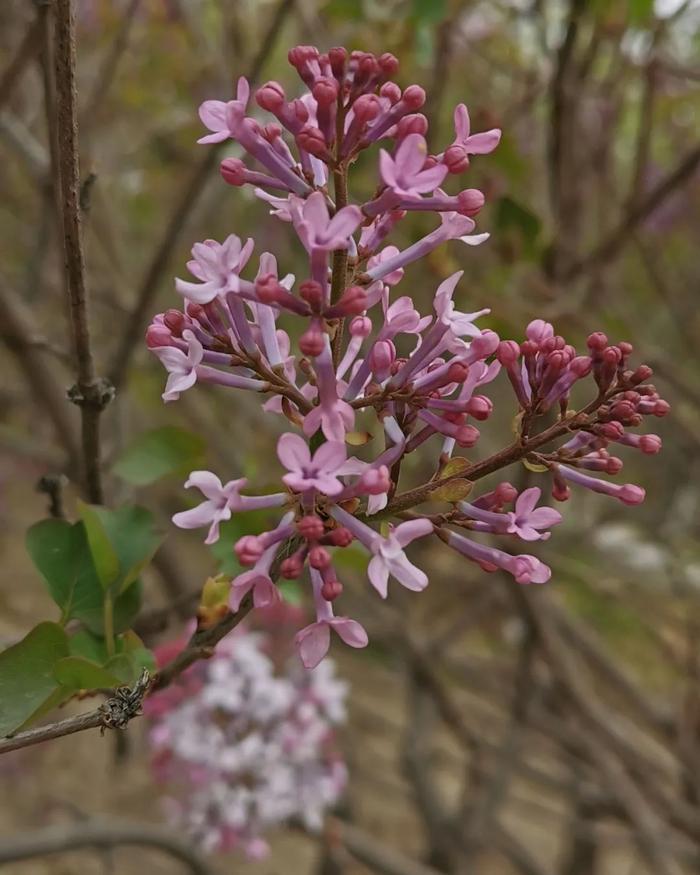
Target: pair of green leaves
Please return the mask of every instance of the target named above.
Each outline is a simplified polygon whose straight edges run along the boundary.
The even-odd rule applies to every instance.
[[[154,530],[151,514],[143,508],[126,506],[113,511],[101,507],[81,505],[81,520],[74,524],[58,519],[43,520],[29,529],[26,540],[28,552],[42,576],[51,596],[61,610],[61,622],[77,618],[91,633],[103,634],[103,605],[106,594],[113,599],[115,632],[121,632],[128,628],[140,606],[140,588],[137,577],[152,557],[161,539]]]
[[[152,514],[140,507],[124,506],[114,510],[82,504],[80,510],[81,520],[73,524],[61,519],[44,520],[31,527],[27,534],[27,549],[49,592],[61,612],[59,623],[41,622],[24,639],[0,654],[0,736],[15,731],[82,689],[109,688],[134,681],[143,666],[150,663],[150,655],[136,635],[128,630],[140,607],[141,587],[139,576],[151,559],[161,540],[154,528]],[[105,641],[105,604],[108,600],[113,621],[113,640]],[[64,628],[69,621],[80,621],[79,632],[68,635]]]
[[[152,667],[152,659],[136,635],[128,632],[117,639],[117,654],[107,658],[103,641],[85,630],[70,637],[59,623],[43,622],[30,631],[23,639],[0,654],[0,737],[24,728],[80,690],[87,689],[109,688],[134,682],[142,667]]]

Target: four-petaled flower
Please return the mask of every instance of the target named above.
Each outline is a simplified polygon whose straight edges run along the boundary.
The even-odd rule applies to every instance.
[[[209,531],[205,543],[211,544],[219,540],[219,523],[230,519],[233,511],[241,508],[242,504],[240,491],[247,483],[246,479],[232,480],[223,485],[220,479],[209,471],[193,471],[185,483],[185,488],[198,488],[206,500],[192,509],[174,514],[172,519],[176,526],[185,529],[191,529],[209,525]]]
[[[352,205],[340,208],[331,219],[325,197],[321,192],[315,192],[303,201],[297,199],[293,201],[292,220],[299,237],[308,252],[318,250],[327,252],[348,247],[350,237],[359,225],[363,217],[359,207]]]
[[[536,507],[541,495],[541,490],[537,487],[532,487],[523,491],[515,501],[514,512],[498,513],[486,510],[464,501],[459,506],[465,515],[481,524],[475,528],[480,530],[506,534],[513,534],[526,541],[545,540],[551,535],[548,529],[562,521],[562,515],[551,507]]]
[[[370,545],[373,556],[368,565],[368,578],[382,598],[387,598],[389,575],[393,576],[401,584],[408,589],[421,592],[428,584],[427,575],[409,561],[404,552],[403,548],[416,539],[426,535],[433,531],[433,525],[428,519],[418,519],[405,522],[395,527],[391,527],[387,537],[375,536]]]
[[[187,264],[188,269],[201,282],[195,283],[176,278],[176,290],[190,301],[200,304],[210,303],[218,296],[238,289],[239,285],[238,277],[250,258],[254,247],[254,241],[250,237],[244,245],[238,236],[231,233],[222,244],[210,239],[194,245],[192,252],[193,258]]]
[[[327,442],[318,447],[312,458],[310,449],[306,441],[298,435],[291,433],[285,433],[279,439],[277,449],[279,459],[289,472],[282,477],[284,483],[296,492],[304,492],[314,489],[328,496],[338,495],[344,488],[342,483],[338,478],[338,471],[346,460],[346,450],[344,444],[334,441]]]
[[[491,309],[487,308],[471,313],[463,313],[456,310],[452,298],[456,286],[465,271],[458,271],[442,282],[436,292],[434,300],[435,311],[441,323],[448,328],[453,337],[458,338],[465,336],[474,337],[481,335],[481,330],[473,324],[474,320],[489,313]]]
[[[501,137],[501,130],[497,129],[471,134],[470,118],[466,105],[462,103],[457,106],[454,113],[455,145],[461,146],[468,155],[475,154],[487,154],[493,151],[499,144]]]
[[[202,103],[199,109],[199,115],[202,122],[212,133],[201,137],[197,142],[201,144],[217,143],[227,139],[231,136],[227,118],[227,102],[215,100],[207,100]],[[245,77],[240,77],[237,84],[237,98],[235,102],[241,105],[242,109],[246,107],[250,92],[250,87]]]
[[[295,635],[295,642],[304,666],[308,669],[313,669],[318,665],[328,652],[330,644],[330,630],[335,631],[344,643],[354,648],[362,648],[368,645],[368,637],[366,631],[358,621],[345,617],[332,616],[322,618],[302,629]]]
[[[168,377],[162,397],[165,402],[173,401],[179,398],[180,393],[192,387],[197,379],[196,367],[201,364],[203,357],[203,345],[198,341],[193,332],[188,329],[183,331],[182,336],[188,347],[187,353],[175,346],[161,346],[152,349],[153,353],[157,356],[168,372]]]
[[[437,164],[423,170],[427,154],[427,145],[424,137],[414,132],[402,140],[393,157],[384,150],[380,150],[380,171],[383,182],[396,193],[405,196],[414,196],[433,191],[442,183],[448,171],[444,164]]]

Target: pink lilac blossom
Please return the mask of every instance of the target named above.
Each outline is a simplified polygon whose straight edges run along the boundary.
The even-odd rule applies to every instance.
[[[145,705],[154,774],[166,792],[166,807],[174,824],[208,852],[238,850],[253,860],[267,856],[266,832],[279,825],[296,819],[310,830],[321,829],[324,812],[337,802],[345,788],[347,771],[335,740],[336,728],[345,721],[346,684],[336,678],[332,661],[328,660],[313,671],[304,671],[296,661],[280,659],[271,630],[247,632],[240,627],[220,644],[212,658],[189,668],[177,684],[148,698]],[[156,650],[159,663],[171,658],[185,642]]]
[[[632,345],[593,331],[580,352],[541,317],[531,320],[521,341],[502,339],[487,325],[490,309],[465,294],[462,268],[436,281],[429,308],[410,284],[410,265],[455,240],[474,247],[489,239],[475,224],[486,197],[477,187],[446,189],[499,144],[500,129],[473,133],[465,104],[454,109],[455,137],[434,154],[428,152],[428,121],[420,110],[427,96],[418,84],[402,89],[393,81],[399,62],[392,55],[298,46],[288,56],[303,84],[302,94],[290,96],[279,82],[266,82],[251,96],[268,121],[249,116],[250,88],[243,78],[232,101],[205,101],[199,115],[209,132],[200,142],[236,141],[244,157],[223,160],[221,177],[233,187],[249,186],[296,238],[307,265],[297,283],[290,273],[279,280],[276,257],[263,251],[256,269],[250,267],[254,243],[245,233],[195,244],[187,267],[196,281],[175,281],[185,305],[157,315],[146,333],[147,345],[168,370],[165,401],[201,382],[260,394],[263,409],[282,418],[283,432],[277,443],[279,489],[257,496],[243,494],[243,479],[222,484],[212,473],[194,471],[186,485],[200,488],[206,501],[173,517],[178,527],[208,527],[207,543],[217,539],[219,523],[246,509],[280,509],[268,532],[240,536],[233,547],[244,570],[232,582],[230,609],[237,612],[246,599],[257,606],[278,603],[277,576],[297,580],[307,570],[316,620],[295,635],[302,662],[314,667],[330,648],[331,633],[357,649],[368,644],[364,627],[340,610],[344,588],[336,568],[336,554],[357,540],[368,554],[367,583],[386,598],[390,578],[416,593],[428,586],[428,575],[409,558],[405,549],[415,538],[436,538],[486,571],[503,570],[521,584],[547,582],[552,572],[539,557],[511,549],[513,542],[542,546],[562,516],[541,502],[542,486],[479,488],[479,479],[518,462],[539,473],[555,501],[566,501],[575,487],[637,505],[645,498],[642,487],[614,482],[623,465],[616,448],[652,456],[662,449],[659,436],[637,432],[646,417],[664,417],[670,409],[651,382],[651,368],[631,365]],[[498,379],[513,389],[512,407],[502,419],[514,421],[517,435],[487,447],[479,426],[495,409],[489,387]],[[347,195],[360,187],[347,184],[359,154],[379,144],[374,183],[354,201]],[[394,236],[410,211],[433,213],[436,226],[418,239],[401,241]],[[419,449],[433,460],[427,481],[407,487],[402,472],[426,467],[403,463]]]

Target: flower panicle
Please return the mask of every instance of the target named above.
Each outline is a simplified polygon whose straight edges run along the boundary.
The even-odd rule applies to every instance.
[[[402,88],[394,81],[399,65],[393,55],[297,46],[288,56],[304,87],[300,95],[289,94],[279,82],[267,82],[252,93],[246,79],[239,80],[235,99],[202,103],[199,116],[208,132],[200,143],[236,141],[243,155],[221,162],[222,180],[235,187],[248,186],[291,231],[306,259],[303,277],[282,273],[272,253],[254,254],[255,241],[244,235],[195,243],[185,277],[174,283],[183,304],[154,317],[145,341],[169,373],[163,399],[171,402],[200,382],[259,394],[263,409],[284,418],[287,430],[278,440],[279,487],[267,495],[248,495],[245,479],[222,482],[210,472],[193,472],[185,485],[200,490],[205,500],[173,518],[178,527],[205,527],[207,544],[218,540],[220,523],[245,510],[278,510],[280,516],[267,532],[242,535],[232,547],[243,570],[232,580],[230,609],[236,611],[248,593],[257,607],[279,603],[278,578],[298,579],[307,571],[316,620],[295,638],[305,666],[314,667],[328,651],[332,631],[349,646],[365,647],[368,635],[355,619],[333,613],[344,595],[335,554],[355,543],[368,555],[368,583],[386,598],[390,580],[417,592],[429,579],[406,555],[412,540],[435,536],[486,571],[503,570],[522,583],[545,583],[552,572],[538,557],[494,545],[546,541],[562,517],[556,509],[541,505],[541,487],[516,490],[506,481],[478,495],[474,487],[478,477],[518,460],[548,477],[553,500],[564,501],[574,485],[635,505],[645,498],[642,487],[610,481],[623,467],[616,451],[627,447],[652,456],[661,449],[661,438],[637,431],[647,416],[663,417],[670,408],[650,382],[651,368],[631,365],[632,347],[628,342],[610,343],[602,331],[590,334],[585,351],[578,351],[541,318],[529,323],[523,341],[503,340],[488,327],[489,307],[463,307],[458,298],[462,269],[450,274],[436,287],[429,313],[420,310],[407,284],[408,267],[451,240],[475,247],[489,238],[475,224],[485,199],[479,188],[457,186],[455,179],[498,146],[500,129],[473,133],[466,105],[454,108],[454,138],[433,155],[428,148],[424,90],[417,84]],[[469,456],[483,441],[480,425],[494,412],[489,387],[501,374],[512,386],[517,408],[517,442],[491,455],[480,445],[480,463]],[[376,185],[355,202],[348,199],[348,178],[359,152],[377,149]],[[419,487],[400,491],[402,464],[413,452],[435,450],[434,476]],[[418,210],[435,215],[435,228],[402,249],[391,239],[408,213]],[[429,513],[428,502],[449,502],[448,512]],[[571,402],[589,388],[578,410]],[[369,440],[382,435],[382,450]]]

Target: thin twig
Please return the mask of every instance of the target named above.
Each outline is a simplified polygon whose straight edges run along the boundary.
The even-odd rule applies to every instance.
[[[84,257],[81,233],[79,153],[77,115],[75,22],[73,0],[57,0],[55,22],[55,52],[59,174],[61,187],[65,266],[68,283],[69,305],[76,361],[77,383],[70,397],[81,409],[83,463],[88,501],[99,504],[103,502],[102,474],[100,460],[100,414],[111,397],[110,391],[96,376],[91,347]]]
[[[204,859],[193,847],[191,842],[185,841],[162,827],[119,821],[91,819],[72,824],[51,826],[25,833],[18,837],[11,837],[6,840],[0,839],[0,864],[12,863],[48,855],[86,848],[109,849],[124,845],[155,848],[182,862],[193,875],[211,875],[212,871]]]
[[[141,339],[145,322],[159,288],[160,281],[169,263],[171,255],[185,227],[188,217],[201,196],[208,178],[217,161],[224,145],[208,147],[183,187],[169,220],[165,222],[165,230],[136,293],[136,303],[130,315],[110,369],[110,378],[113,385],[119,388],[125,380],[133,353]],[[252,83],[257,79],[274,46],[282,25],[294,6],[296,0],[282,0],[274,14],[267,32],[262,40],[260,48],[251,65],[247,77]]]

